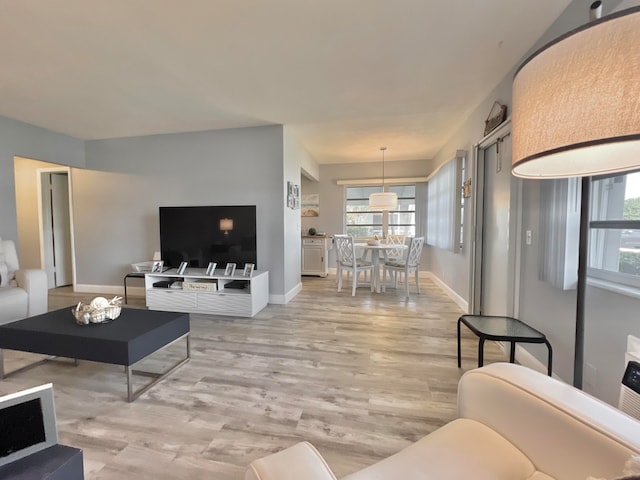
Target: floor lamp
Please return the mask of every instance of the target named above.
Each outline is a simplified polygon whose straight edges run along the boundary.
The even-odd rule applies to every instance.
[[[640,7],[634,7],[593,21],[556,39],[530,56],[518,70],[513,81],[512,131],[513,144],[512,173],[519,177],[534,179],[582,177],[582,197],[575,337],[574,373],[573,384],[582,389],[584,340],[585,298],[587,269],[590,187],[590,176],[640,169]],[[592,10],[600,7],[601,2],[593,2]]]

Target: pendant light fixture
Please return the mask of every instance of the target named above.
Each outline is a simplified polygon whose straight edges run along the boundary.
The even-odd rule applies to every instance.
[[[373,210],[393,210],[397,207],[398,201],[396,192],[385,192],[384,189],[385,185],[384,162],[385,153],[386,147],[381,147],[382,155],[382,192],[372,193],[369,198],[369,208]]]

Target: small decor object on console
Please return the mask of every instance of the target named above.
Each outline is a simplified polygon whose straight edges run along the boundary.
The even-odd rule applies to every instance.
[[[120,315],[122,307],[122,297],[117,296],[110,300],[103,297],[95,297],[88,305],[80,302],[72,311],[78,325],[86,325],[92,323],[106,323],[115,319]]]
[[[248,263],[244,265],[243,276],[247,277],[248,276],[252,276],[255,265],[251,263]]]
[[[177,274],[181,275],[184,274],[187,268],[188,264],[188,262],[184,261],[180,263],[180,265],[177,270]]]
[[[153,272],[151,273],[159,273],[163,271],[164,262],[161,260],[156,260],[158,261],[153,261],[152,267],[151,271]]]
[[[215,275],[215,271],[217,264],[216,262],[210,262],[208,265],[206,272],[206,275],[211,276]]]
[[[233,276],[235,272],[236,268],[236,264],[234,263],[227,263],[225,270],[225,276]]]

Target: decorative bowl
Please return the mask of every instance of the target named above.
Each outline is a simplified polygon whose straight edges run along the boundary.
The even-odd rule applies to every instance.
[[[122,306],[122,298],[117,296],[109,301],[101,297],[98,297],[88,304],[79,303],[76,307],[72,309],[72,313],[76,319],[76,323],[80,325],[96,324],[107,323],[117,318],[121,314]]]

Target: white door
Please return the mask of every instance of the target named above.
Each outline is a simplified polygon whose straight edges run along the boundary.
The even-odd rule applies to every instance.
[[[514,267],[515,263],[516,216],[517,212],[513,198],[516,181],[511,172],[511,136],[507,135],[484,149],[483,229],[481,264],[481,283],[480,310],[483,315],[514,315],[515,275]]]
[[[68,173],[42,173],[43,225],[43,233],[45,268],[47,272],[49,289],[72,284],[72,263],[71,230],[69,200]]]

